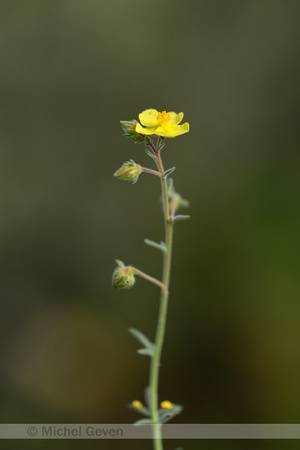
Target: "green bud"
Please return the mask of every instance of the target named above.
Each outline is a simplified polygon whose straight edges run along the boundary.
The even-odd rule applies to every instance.
[[[124,163],[121,168],[116,171],[114,175],[114,177],[115,177],[127,180],[132,180],[133,184],[137,182],[139,176],[142,171],[142,168],[132,160],[129,161]]]
[[[146,138],[146,136],[144,136],[136,132],[136,128],[137,122],[136,120],[131,120],[133,121],[121,121],[120,123],[124,131],[124,136],[127,137],[131,138],[135,143],[140,143],[145,142]]]
[[[129,134],[133,134],[135,131],[137,121],[133,120],[131,121],[120,121],[120,123],[125,133]]]
[[[135,282],[134,272],[132,268],[130,267],[122,266],[121,267],[117,260],[117,262],[119,265],[115,270],[113,274],[113,287],[118,288],[129,288],[133,286]]]

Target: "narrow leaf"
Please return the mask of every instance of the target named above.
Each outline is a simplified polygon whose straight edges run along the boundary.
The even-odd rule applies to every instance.
[[[151,356],[151,358],[154,354],[154,350],[152,350],[148,348],[143,348],[138,350],[137,349],[137,353],[141,354],[142,355]]]
[[[164,148],[165,144],[163,141],[159,146],[158,145],[157,151],[160,151]]]
[[[160,250],[164,253],[166,253],[167,249],[165,244],[166,243],[162,242],[160,244],[154,241],[148,239],[144,239],[144,242],[148,245]]]
[[[170,420],[174,417],[182,412],[183,408],[181,405],[174,404],[172,408],[173,409],[168,410],[164,409],[160,409],[159,412],[159,417],[160,423],[165,423]]]
[[[163,178],[165,178],[170,175],[170,174],[174,172],[175,168],[174,166],[173,168],[167,169],[164,173]]]
[[[188,215],[176,215],[173,219],[172,221],[174,222],[177,221],[182,220],[186,220],[190,218],[192,216]]]
[[[135,338],[147,348],[151,350],[152,352],[154,349],[154,345],[143,333],[136,329],[132,328],[130,328],[129,331]]]
[[[145,151],[149,157],[150,156],[157,164],[158,160],[157,157],[149,150],[147,149],[145,149]]]
[[[152,419],[147,419],[148,418],[144,419],[139,419],[138,421],[134,422],[134,424],[132,425],[138,426],[145,425],[149,425],[153,423]]]
[[[137,408],[136,408],[130,403],[131,404],[127,404],[127,407],[132,410],[145,416],[150,417],[151,417],[151,414],[148,408],[144,406]]]
[[[173,187],[173,180],[172,178],[168,178],[167,183],[167,191],[168,195],[170,195],[172,191]]]

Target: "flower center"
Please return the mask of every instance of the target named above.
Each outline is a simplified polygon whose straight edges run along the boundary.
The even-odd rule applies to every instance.
[[[163,111],[158,113],[157,120],[161,121],[163,123],[167,123],[171,118],[170,114],[165,111]]]

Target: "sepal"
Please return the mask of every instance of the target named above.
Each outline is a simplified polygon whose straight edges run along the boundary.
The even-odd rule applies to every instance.
[[[120,123],[124,131],[124,136],[132,139],[134,143],[142,143],[146,141],[146,137],[140,134],[135,131],[137,123],[139,123],[135,120],[131,120],[133,121],[120,121]]]

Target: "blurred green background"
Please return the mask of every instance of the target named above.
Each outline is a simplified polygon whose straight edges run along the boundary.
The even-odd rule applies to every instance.
[[[142,399],[148,376],[148,359],[134,352],[139,346],[126,329],[135,326],[153,338],[160,296],[157,288],[138,278],[135,288],[126,292],[111,289],[111,278],[117,257],[159,278],[161,274],[161,254],[143,243],[143,239],[163,240],[163,221],[159,202],[160,186],[157,179],[143,174],[135,186],[112,178],[112,174],[128,159],[153,167],[142,146],[123,138],[119,121],[135,119],[144,108],[183,112],[192,129],[189,134],[168,141],[163,153],[165,167],[177,166],[174,175],[176,189],[191,202],[191,220],[176,224],[169,318],[161,370],[160,397],[186,406],[176,423],[300,423],[300,373],[299,190],[299,87],[300,1],[262,0],[165,0],[148,2],[133,0],[15,0],[1,2],[0,9],[0,240],[0,308],[0,415],[2,423],[133,423],[139,416],[125,407],[134,398]],[[15,441],[14,449],[151,449],[151,441]],[[196,441],[168,442],[164,448],[171,450],[180,445],[187,449],[281,449],[300,448],[296,441]],[[9,440],[1,448],[12,448]]]

